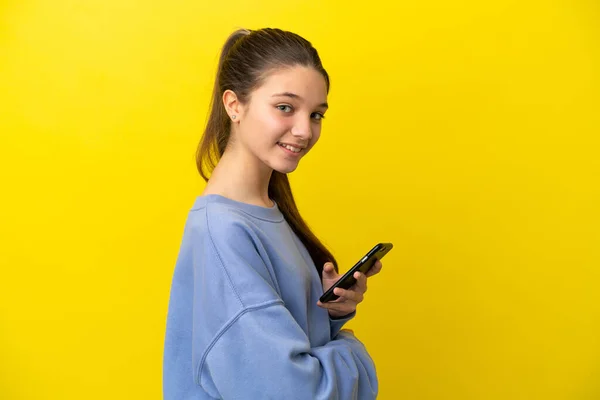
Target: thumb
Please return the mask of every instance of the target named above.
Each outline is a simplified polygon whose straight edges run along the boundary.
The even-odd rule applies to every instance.
[[[323,278],[330,279],[334,279],[337,275],[334,268],[334,264],[330,262],[328,262],[324,264],[323,271]]]

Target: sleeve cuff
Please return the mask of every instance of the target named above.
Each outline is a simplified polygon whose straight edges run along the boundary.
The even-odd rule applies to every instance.
[[[350,321],[356,314],[356,310],[351,313],[345,316],[337,318],[334,318],[330,317],[331,338],[334,338],[339,332],[342,328],[346,322]]]

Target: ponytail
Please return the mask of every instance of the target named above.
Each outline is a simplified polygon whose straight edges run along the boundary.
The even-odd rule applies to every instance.
[[[288,223],[307,249],[313,260],[316,268],[320,276],[322,276],[323,265],[327,262],[333,262],[336,273],[338,269],[337,261],[333,255],[314,234],[301,216],[295,202],[287,174],[276,171],[273,171],[269,184],[269,197],[275,201]]]
[[[238,29],[229,36],[222,48],[219,60],[210,106],[210,111],[209,116],[202,140],[197,148],[196,157],[197,168],[203,179],[207,182],[209,178],[208,172],[212,172],[221,156],[222,156],[229,139],[231,124],[222,101],[222,96],[223,92],[221,75],[223,70],[223,66],[231,50],[240,39],[250,34],[250,31],[246,29]]]

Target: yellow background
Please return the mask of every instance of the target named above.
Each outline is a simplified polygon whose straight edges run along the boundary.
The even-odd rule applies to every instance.
[[[349,3],[339,2],[51,0],[0,1],[0,266],[0,399],[160,399],[163,340],[170,281],[187,212],[203,184],[195,170],[194,153],[205,119],[219,48],[234,28],[278,27],[294,31],[314,42],[333,81],[321,141],[291,177],[301,211],[320,237],[331,247],[345,270],[378,241],[392,241],[396,248],[386,257],[382,274],[370,281],[367,297],[351,326],[369,349],[378,366],[381,399],[600,399],[600,156],[600,7],[596,1],[425,1]]]

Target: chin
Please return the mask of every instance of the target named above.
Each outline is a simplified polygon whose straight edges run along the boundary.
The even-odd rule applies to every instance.
[[[286,174],[290,173],[296,170],[298,166],[297,162],[296,164],[292,165],[283,166],[283,165],[278,167],[272,168],[276,171],[281,173]]]
[[[286,174],[295,171],[299,165],[300,159],[296,160],[282,159],[272,159],[267,162],[270,168],[271,168],[275,171]]]
[[[294,158],[286,157],[281,157],[278,153],[277,157],[271,157],[263,159],[263,162],[269,166],[272,170],[285,174],[290,173],[296,170],[302,158],[302,156]]]

